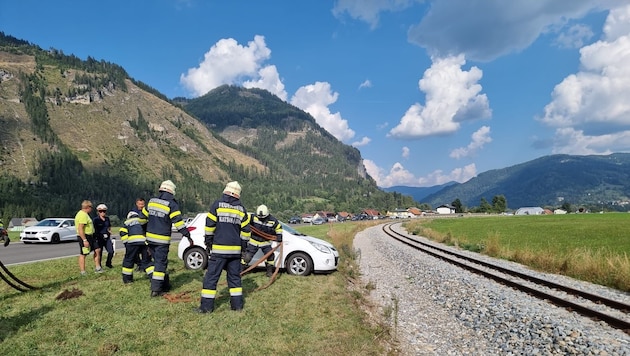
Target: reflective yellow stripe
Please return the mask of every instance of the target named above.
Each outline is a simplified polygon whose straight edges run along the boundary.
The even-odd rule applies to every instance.
[[[171,212],[171,214],[169,215],[171,219],[174,219],[175,216],[181,215],[181,211],[177,210],[178,211]]]
[[[165,235],[161,235],[149,232],[147,232],[146,235],[147,239],[154,242],[162,243],[166,243],[170,242],[171,238],[170,236]]]
[[[165,272],[154,271],[153,273],[153,277],[152,278],[156,280],[164,280],[165,278]]]
[[[123,267],[122,269],[122,273],[126,275],[133,275],[133,268],[127,268]]]
[[[271,245],[271,242],[267,240],[262,242],[254,239],[250,239],[249,242],[251,244],[259,247]]]
[[[153,209],[161,211],[165,213],[169,213],[170,209],[170,207],[166,205],[162,204],[160,204],[154,201],[150,201],[148,205],[148,208],[153,208]],[[148,215],[148,214],[149,213],[145,214]],[[144,213],[144,208],[143,211]]]
[[[123,239],[128,241],[128,242],[132,241],[145,240],[145,236],[143,235],[127,235],[125,239]]]
[[[231,296],[238,296],[242,295],[242,287],[238,287],[236,288],[230,288],[229,291]]]
[[[214,250],[227,251],[240,251],[241,249],[241,245],[237,246],[219,245],[213,244],[212,248],[213,252]]]
[[[207,298],[214,299],[216,296],[216,290],[202,289],[201,293],[201,297],[203,298]]]
[[[145,270],[146,274],[150,274],[154,272],[154,266],[149,266],[151,267],[147,267]]]

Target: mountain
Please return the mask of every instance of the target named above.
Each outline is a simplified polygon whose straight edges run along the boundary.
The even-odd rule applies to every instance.
[[[83,198],[106,203],[111,213],[124,216],[138,195],[147,198],[155,194],[160,181],[171,178],[177,185],[177,197],[184,213],[202,211],[215,200],[228,180],[239,180],[243,187],[243,201],[250,210],[265,202],[279,217],[317,210],[354,211],[366,208],[386,209],[414,205],[412,198],[381,191],[365,172],[360,154],[357,150],[338,141],[315,123],[311,116],[280,100],[266,91],[223,86],[203,97],[212,101],[213,111],[201,121],[192,111],[197,104],[204,105],[202,98],[193,100],[170,100],[147,84],[134,80],[118,65],[89,57],[85,61],[56,49],[44,50],[35,45],[0,32],[0,217],[31,216],[73,216]],[[250,101],[244,111],[233,110],[242,106],[244,98]]]
[[[630,153],[617,153],[608,155],[597,155],[579,156],[562,154],[546,156],[524,163],[501,169],[486,171],[465,183],[450,186],[426,197],[422,201],[434,207],[459,199],[466,207],[480,206],[481,197],[492,203],[493,196],[502,195],[506,198],[508,207],[512,209],[527,206],[557,207],[567,202],[572,205],[599,206],[605,204],[612,209],[625,209],[618,203],[630,201]]]
[[[288,201],[301,212],[317,209],[317,202],[328,202],[322,209],[331,210],[355,211],[357,206],[365,207],[367,202],[374,199],[383,199],[388,209],[393,209],[397,206],[405,207],[415,205],[414,199],[398,194],[385,194],[377,188],[373,179],[366,173],[360,152],[356,148],[342,143],[315,122],[313,117],[296,107],[285,102],[265,90],[253,88],[249,89],[235,86],[223,85],[198,98],[180,101],[186,110],[198,118],[214,131],[230,145],[260,161],[268,170],[266,177],[267,183],[257,186],[262,195],[271,188],[281,184],[279,197],[269,194],[267,200],[280,205],[282,200]]]
[[[459,183],[453,181],[441,185],[437,185],[429,187],[420,187],[398,186],[394,186],[386,188],[381,188],[387,192],[397,192],[402,194],[411,196],[415,201],[419,202],[423,202],[426,197],[435,193],[449,186],[459,184]]]

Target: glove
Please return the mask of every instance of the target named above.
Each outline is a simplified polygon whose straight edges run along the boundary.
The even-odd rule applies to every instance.
[[[282,243],[282,236],[277,236],[276,238],[276,242],[278,243]]]
[[[194,244],[194,242],[190,235],[186,236],[186,237],[188,240],[190,246],[193,246]]]
[[[206,251],[209,257],[212,253],[212,245],[207,245],[206,247]]]

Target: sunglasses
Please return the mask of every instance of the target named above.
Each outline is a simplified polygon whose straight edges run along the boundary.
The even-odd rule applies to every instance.
[[[100,213],[108,212],[106,210],[98,210],[99,214]]]

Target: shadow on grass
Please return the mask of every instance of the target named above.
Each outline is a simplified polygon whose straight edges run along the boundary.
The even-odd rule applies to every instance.
[[[187,270],[179,271],[169,272],[171,286],[173,290],[192,283],[196,283],[197,288],[194,292],[200,293],[201,291],[206,270],[201,271]],[[229,288],[225,279],[226,275],[224,270],[217,286],[217,295],[215,301],[215,309],[224,304],[230,304],[230,299]],[[247,278],[243,275],[241,279],[242,283],[243,293],[246,301],[247,296],[259,287],[259,284],[251,278]],[[191,288],[185,288],[188,290]]]
[[[12,317],[0,317],[0,325],[2,325],[2,331],[0,334],[0,343],[11,336],[19,331],[23,327],[33,322],[54,308],[50,306],[42,306],[42,307],[28,311],[29,312],[24,312]]]

